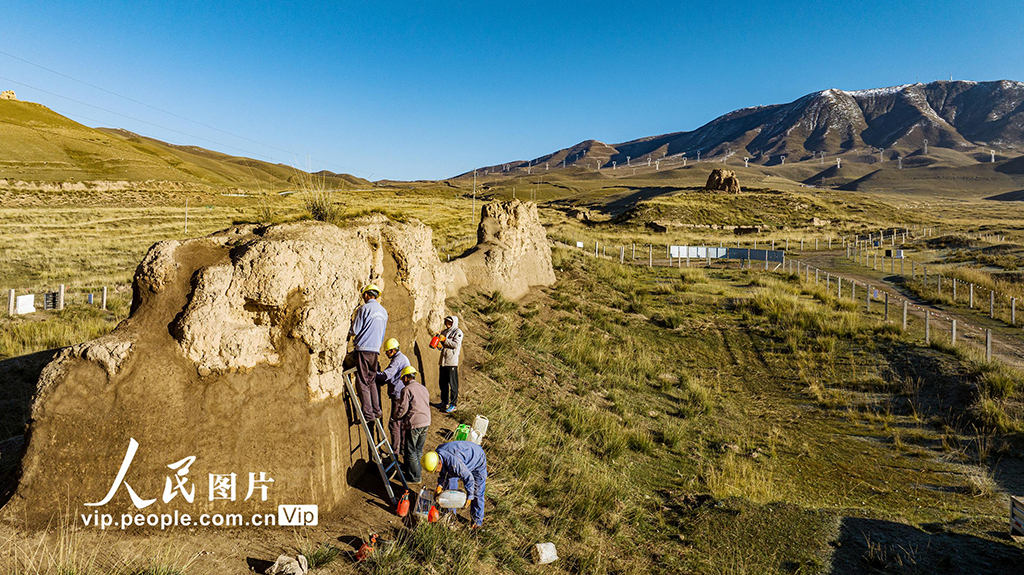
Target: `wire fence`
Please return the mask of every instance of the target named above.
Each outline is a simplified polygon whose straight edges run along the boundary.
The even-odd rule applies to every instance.
[[[993,339],[992,329],[917,302],[883,281],[877,284],[819,268],[799,258],[789,257],[783,249],[780,261],[768,261],[750,258],[674,257],[671,245],[640,244],[638,253],[636,244],[612,246],[610,254],[608,247],[594,241],[592,249],[581,241],[572,246],[560,242],[561,247],[574,248],[598,258],[615,261],[624,265],[642,265],[648,267],[688,267],[692,266],[728,268],[735,263],[740,268],[795,275],[802,284],[819,286],[840,301],[846,299],[859,303],[862,312],[879,314],[884,322],[898,322],[903,332],[913,328],[921,329],[925,344],[947,340],[952,346],[967,345],[977,349],[988,362],[995,358],[1015,367],[1022,367],[1024,357],[1010,344],[1000,344]],[[708,254],[717,252],[715,246],[701,246],[696,248],[699,253]],[[849,237],[845,245],[854,246],[858,240]],[[692,247],[674,253],[692,253]],[[1005,348],[1003,354],[992,346]],[[896,234],[903,242],[902,231]],[[896,241],[890,234],[886,240]],[[661,257],[655,257],[656,250],[661,253]],[[922,234],[932,231],[922,229]]]

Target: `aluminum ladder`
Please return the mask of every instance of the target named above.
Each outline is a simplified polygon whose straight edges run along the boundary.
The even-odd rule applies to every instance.
[[[382,418],[374,419],[374,427],[378,437],[382,438],[379,443],[375,439],[370,426],[363,413],[360,399],[354,388],[353,375],[357,370],[353,368],[343,372],[347,392],[353,407],[361,423],[363,431],[368,443],[371,456],[378,469],[384,485],[388,499],[391,505],[396,505],[397,501],[391,483],[391,479],[397,476],[407,491],[409,487],[402,471],[382,423]],[[383,462],[380,449],[385,447],[385,455],[390,456],[390,461],[386,466]]]

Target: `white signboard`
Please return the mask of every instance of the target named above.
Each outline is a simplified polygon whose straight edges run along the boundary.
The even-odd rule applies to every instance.
[[[576,243],[576,247],[581,249],[584,248],[584,242],[580,241],[577,241]]]
[[[35,312],[34,299],[34,294],[27,294],[27,295],[16,296],[16,301],[15,314],[26,314]]]

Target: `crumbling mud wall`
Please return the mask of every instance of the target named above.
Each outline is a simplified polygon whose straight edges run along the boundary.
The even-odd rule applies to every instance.
[[[464,257],[451,263],[451,280],[448,291],[455,291],[468,285],[485,292],[499,292],[511,299],[517,299],[526,293],[532,285],[552,285],[555,281],[551,258],[551,250],[539,218],[536,204],[514,200],[509,202],[493,203],[482,206],[477,248]]]
[[[80,514],[188,513],[195,518],[205,513],[277,514],[279,504],[315,504],[328,513],[355,481],[369,458],[356,415],[345,398],[342,374],[351,317],[361,301],[358,290],[371,280],[383,285],[381,302],[389,311],[388,337],[396,337],[432,392],[437,393],[437,352],[428,348],[430,336],[442,327],[446,298],[465,286],[520,296],[527,286],[553,283],[549,249],[534,206],[517,202],[484,209],[478,250],[463,260],[441,264],[433,250],[431,229],[419,223],[393,223],[378,215],[345,228],[317,222],[301,222],[267,227],[241,226],[198,239],[160,242],[151,248],[136,272],[132,313],[116,330],[99,339],[62,350],[42,371],[32,409],[19,485],[2,516],[23,526],[44,527],[60,515],[77,519]],[[119,474],[133,439],[138,446],[117,490],[102,506],[84,505],[103,502]],[[548,268],[530,278],[522,274],[546,263]],[[141,501],[156,500],[140,510],[131,493]],[[215,489],[233,484],[235,493]],[[391,407],[382,393],[385,415]]]

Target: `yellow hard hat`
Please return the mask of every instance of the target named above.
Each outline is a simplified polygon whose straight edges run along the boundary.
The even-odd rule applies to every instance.
[[[434,451],[428,451],[421,458],[421,467],[428,472],[433,472],[438,466],[440,462],[438,454]]]
[[[418,374],[416,368],[410,365],[404,368],[400,373],[400,378],[404,377],[408,375],[414,376]]]
[[[373,283],[367,285],[362,289],[361,293],[374,292],[379,295],[382,291],[380,287]]]
[[[384,342],[383,351],[386,352],[395,349],[399,349],[399,343],[397,339],[394,338],[390,338]]]

